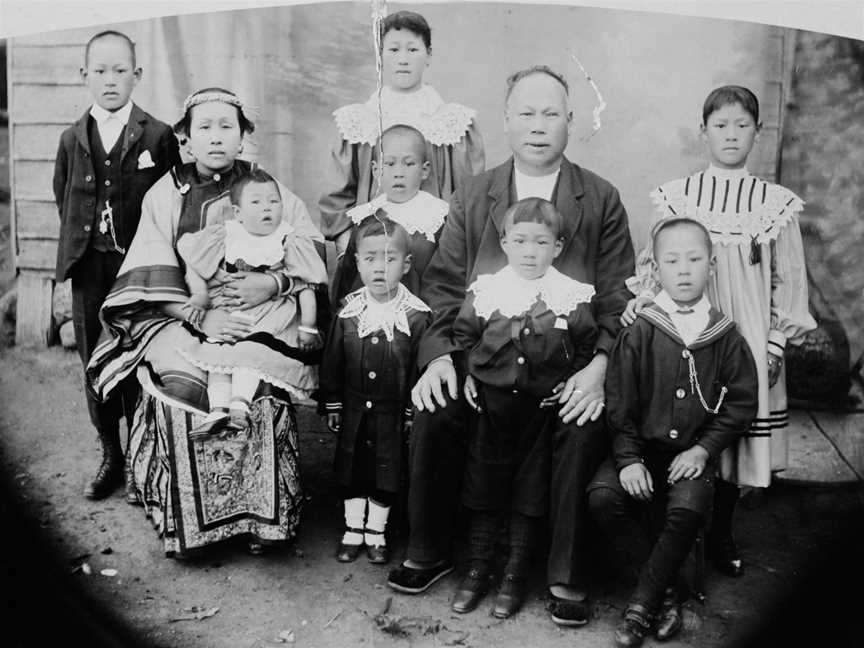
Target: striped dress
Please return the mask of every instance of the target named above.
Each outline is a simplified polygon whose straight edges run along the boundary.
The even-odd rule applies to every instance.
[[[724,452],[721,463],[721,477],[739,485],[768,487],[772,473],[786,469],[788,462],[788,440],[785,433],[788,422],[785,369],[773,387],[769,387],[767,357],[768,350],[782,357],[786,343],[799,344],[803,335],[817,326],[808,309],[807,275],[798,218],[804,202],[791,191],[753,176],[746,169],[726,170],[710,166],[707,170],[663,184],[650,195],[659,212],[658,220],[677,217],[695,218],[710,231],[717,260],[716,269],[710,279],[708,293],[712,305],[735,321],[750,347],[757,366],[759,389],[759,405],[757,417],[737,445]],[[651,248],[650,243],[637,258],[637,277],[629,284],[634,293],[646,290],[657,291],[657,282],[651,271]]]

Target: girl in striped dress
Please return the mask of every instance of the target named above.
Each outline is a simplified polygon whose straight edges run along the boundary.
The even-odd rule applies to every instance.
[[[788,456],[786,384],[783,363],[785,345],[800,343],[802,336],[817,326],[808,309],[807,274],[798,217],[804,202],[787,188],[757,178],[747,171],[746,160],[760,134],[758,99],[750,90],[740,86],[723,86],[712,91],[704,102],[701,135],[707,146],[710,164],[706,170],[666,183],[650,194],[659,211],[659,218],[688,217],[700,221],[710,231],[718,261],[707,291],[713,305],[736,322],[756,359],[759,388],[758,416],[739,442],[723,454],[708,545],[719,569],[733,576],[742,574],[742,564],[731,534],[732,517],[740,486],[768,487],[772,473],[786,469]],[[629,286],[638,297],[631,301],[621,320],[630,325],[636,312],[653,298],[657,287],[649,243],[637,259],[637,275]]]

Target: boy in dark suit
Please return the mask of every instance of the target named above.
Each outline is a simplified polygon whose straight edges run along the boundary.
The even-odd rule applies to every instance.
[[[136,64],[134,44],[125,34],[107,30],[92,37],[85,48],[85,64],[80,73],[94,100],[93,106],[72,126],[62,134],[55,164],[53,188],[61,222],[56,271],[56,281],[72,280],[73,319],[78,350],[85,368],[101,331],[99,310],[114,281],[138,224],[143,196],[152,185],[180,159],[177,141],[169,126],[157,120],[132,103],[131,94],[143,71]],[[98,432],[103,458],[96,476],[84,492],[89,499],[103,499],[123,480],[123,457],[119,434],[119,422],[124,413],[130,426],[139,386],[131,379],[114,397],[102,404],[88,393],[87,400],[91,419]]]

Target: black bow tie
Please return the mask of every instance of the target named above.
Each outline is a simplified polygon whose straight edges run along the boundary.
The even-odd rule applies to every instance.
[[[680,308],[676,310],[676,313],[681,314],[690,314],[694,313],[694,309],[692,308]]]

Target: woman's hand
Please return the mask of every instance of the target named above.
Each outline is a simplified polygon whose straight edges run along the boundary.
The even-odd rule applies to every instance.
[[[465,397],[472,409],[479,413],[483,411],[479,404],[477,387],[475,379],[470,375],[468,375],[465,380],[463,391]]]
[[[695,445],[690,448],[682,452],[675,456],[668,469],[669,473],[668,481],[671,485],[682,479],[696,479],[701,476],[704,471],[708,457],[708,452],[701,445]]]
[[[206,313],[200,326],[201,331],[209,337],[229,342],[232,342],[247,336],[250,332],[251,328],[250,322],[235,318],[232,318],[229,313],[221,310],[208,310]]]
[[[267,273],[238,271],[229,275],[225,282],[223,294],[226,306],[243,310],[259,305],[271,299],[278,291],[279,287],[273,277]]]
[[[780,376],[783,363],[783,357],[775,354],[768,350],[767,355],[768,377],[769,387],[773,387],[776,383]]]
[[[558,402],[562,404],[559,415],[564,423],[568,423],[576,419],[576,423],[579,427],[589,421],[595,421],[599,419],[605,406],[605,393],[604,389],[605,373],[608,359],[604,353],[598,353],[587,366],[568,379],[558,397]]]

